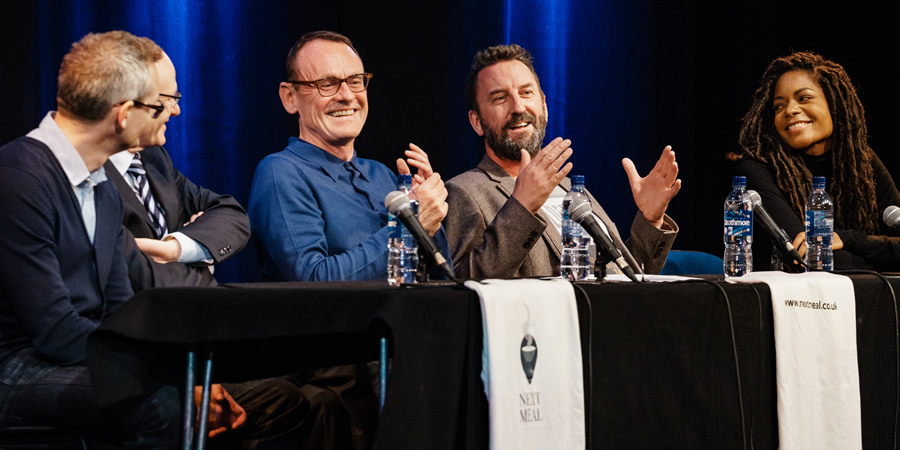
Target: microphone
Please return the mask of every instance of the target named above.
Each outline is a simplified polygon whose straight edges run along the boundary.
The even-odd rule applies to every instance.
[[[792,240],[768,213],[762,204],[761,196],[755,190],[748,190],[742,195],[750,201],[754,215],[759,221],[772,238],[776,245],[780,245],[796,261],[801,265],[805,266],[803,259],[799,254],[792,244]]]
[[[440,250],[434,241],[424,229],[421,223],[412,210],[408,196],[404,192],[398,191],[392,191],[385,197],[385,206],[389,212],[398,218],[406,227],[415,238],[424,251],[434,263],[438,265],[448,276],[453,281],[459,282],[456,278],[445,257],[441,254]]]
[[[576,198],[568,205],[567,210],[571,219],[579,223],[594,239],[597,243],[598,248],[606,257],[615,262],[625,275],[633,281],[638,282],[634,271],[630,266],[620,251],[615,245],[607,234],[603,230],[592,214],[590,202],[586,199],[580,198]]]
[[[885,224],[892,228],[896,228],[900,227],[900,207],[892,205],[886,208],[883,213],[883,220]]]

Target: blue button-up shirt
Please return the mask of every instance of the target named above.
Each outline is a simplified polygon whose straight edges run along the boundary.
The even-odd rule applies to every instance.
[[[357,157],[355,151],[351,160],[346,162],[323,150],[298,138],[292,137],[286,149],[262,159],[256,170],[250,194],[249,215],[263,270],[269,279],[281,281],[294,280],[383,280],[387,275],[388,213],[384,205],[386,194],[397,189],[397,177],[390,169],[378,162]],[[434,238],[444,254],[449,254],[446,238],[442,228]],[[347,165],[359,172],[355,180],[351,181],[353,174]]]
[[[61,129],[54,119],[55,112],[51,111],[46,115],[37,128],[29,132],[27,136],[35,139],[45,144],[57,158],[72,186],[80,205],[82,216],[90,242],[93,243],[96,225],[96,217],[94,197],[94,187],[107,180],[103,165],[93,171],[89,172],[83,159]]]

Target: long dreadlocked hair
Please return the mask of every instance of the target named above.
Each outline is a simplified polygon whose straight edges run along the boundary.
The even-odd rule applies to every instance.
[[[805,165],[798,150],[792,148],[782,140],[774,124],[773,100],[776,83],[784,73],[799,70],[807,72],[820,86],[826,98],[834,128],[831,138],[831,150],[833,170],[833,181],[829,189],[834,202],[835,229],[854,230],[874,234],[878,229],[878,213],[872,165],[873,152],[868,145],[868,137],[864,109],[850,80],[842,66],[813,53],[799,52],[775,60],[768,66],[756,91],[751,109],[745,115],[739,137],[744,156],[749,156],[765,164],[774,172],[777,185],[786,195],[796,213],[803,218],[805,202],[811,191],[812,175]]]

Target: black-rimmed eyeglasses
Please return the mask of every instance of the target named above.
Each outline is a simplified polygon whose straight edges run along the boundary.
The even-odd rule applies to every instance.
[[[146,104],[136,100],[132,102],[135,103],[134,104],[152,109],[155,111],[152,116],[153,120],[154,119],[158,118],[167,107],[163,102],[161,98],[161,103],[157,105]],[[164,94],[160,93],[159,96],[163,98],[168,100],[172,105],[176,105],[182,97],[182,95],[179,91],[174,94]]]
[[[359,73],[343,79],[332,77],[311,81],[292,80],[287,82],[293,84],[299,84],[317,88],[320,95],[324,97],[329,97],[334,95],[339,91],[341,84],[346,82],[351,92],[358,93],[366,90],[370,80],[374,75],[371,73]]]
[[[146,104],[135,100],[132,102],[136,105],[146,107],[154,110],[152,117],[154,119],[158,118],[166,108],[166,106],[162,104],[156,105]]]
[[[172,95],[159,93],[160,97],[162,97],[168,99],[173,103],[171,104],[178,104],[182,97],[182,93],[180,92],[174,92],[176,93]]]

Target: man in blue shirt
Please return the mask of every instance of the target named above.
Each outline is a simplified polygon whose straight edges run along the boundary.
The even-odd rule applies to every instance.
[[[388,213],[384,205],[386,194],[397,189],[398,179],[385,164],[357,157],[354,142],[362,129],[368,113],[367,88],[371,74],[365,73],[361,59],[349,39],[337,33],[320,31],[306,34],[290,49],[286,64],[286,81],[280,84],[280,96],[286,112],[298,115],[299,138],[291,137],[285,150],[268,156],[257,167],[250,194],[249,209],[250,219],[263,270],[268,279],[279,281],[346,280],[387,280]],[[297,381],[319,418],[305,418],[309,448],[370,448],[377,419],[377,403],[363,366],[329,367]],[[405,159],[397,159],[399,173],[410,173],[410,166],[418,170],[413,179],[413,190],[419,202],[419,218],[425,230],[432,235],[445,254],[449,251],[441,223],[447,213],[446,190],[439,174],[433,172],[427,154],[411,143]]]
[[[267,156],[257,167],[250,194],[249,213],[264,273],[271,280],[384,280],[387,275],[388,214],[384,206],[385,195],[397,189],[397,177],[382,163],[357,157],[354,143],[366,120],[368,109],[366,88],[371,75],[364,72],[362,61],[348,38],[333,32],[313,32],[302,37],[289,53],[286,68],[287,81],[280,84],[280,96],[287,113],[298,114],[299,138],[290,138],[286,150]],[[446,238],[440,226],[447,213],[446,192],[439,174],[434,172],[424,151],[412,144],[406,153],[407,160],[397,159],[399,173],[409,173],[409,165],[417,169],[412,186],[419,202],[419,218],[427,232],[436,238],[437,243],[447,252]]]

